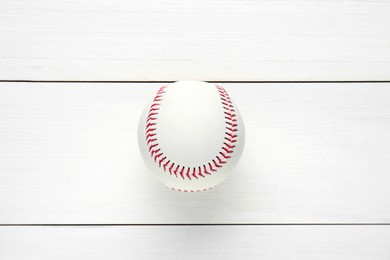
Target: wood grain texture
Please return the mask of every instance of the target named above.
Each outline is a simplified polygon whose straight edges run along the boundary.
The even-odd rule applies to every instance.
[[[52,259],[95,259],[192,259],[237,259],[241,258],[250,259],[327,259],[343,260],[347,259],[370,260],[388,260],[390,256],[390,226],[262,226],[246,227],[240,226],[224,227],[202,226],[181,226],[179,227],[15,227],[0,227],[0,256],[1,260],[37,259],[41,260]]]
[[[138,120],[142,110],[162,84],[105,84],[1,83],[0,88],[0,224],[32,223],[277,223],[390,223],[390,84],[224,84],[243,115],[246,126],[246,148],[234,175],[221,185],[205,193],[187,194],[170,191],[150,176],[139,154],[136,135]]]
[[[2,0],[0,4],[0,80],[102,80],[115,81],[150,80],[154,81],[188,79],[223,81],[234,81],[333,80],[390,80],[390,1],[340,1],[336,0],[268,1],[233,0],[205,1],[196,0],[186,1],[171,0],[137,1],[114,0],[110,1],[38,0],[32,2],[27,0]]]

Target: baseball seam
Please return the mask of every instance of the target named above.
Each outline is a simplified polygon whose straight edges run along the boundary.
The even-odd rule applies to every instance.
[[[196,179],[203,178],[216,172],[226,164],[234,152],[238,136],[238,131],[237,116],[232,102],[227,92],[222,86],[215,85],[219,95],[225,118],[225,132],[224,141],[218,153],[214,158],[202,165],[194,166],[190,167],[177,164],[165,156],[159,145],[157,134],[157,129],[158,115],[160,111],[161,102],[162,102],[168,86],[164,86],[159,89],[150,107],[146,118],[145,137],[147,147],[151,157],[157,165],[170,175],[174,175],[179,178],[191,180]],[[201,190],[179,190],[186,192],[203,191]]]

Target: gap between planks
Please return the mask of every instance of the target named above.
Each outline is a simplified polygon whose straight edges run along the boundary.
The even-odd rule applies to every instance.
[[[84,81],[61,80],[0,80],[0,83],[170,83],[178,80],[160,81],[103,81],[105,80],[94,81],[82,80]],[[225,81],[223,80],[219,81],[215,81],[201,80],[206,81],[212,83],[265,83],[306,83],[310,84],[317,83],[390,83],[390,80],[373,80],[355,81],[351,80],[341,81],[331,81],[333,80],[325,81]]]
[[[152,224],[131,224],[121,223],[115,224],[103,223],[101,224],[0,224],[0,227],[14,227],[21,226],[19,227],[51,226],[147,226],[152,226],[150,227],[157,226],[386,226],[390,225],[390,223],[225,223],[203,224],[199,223],[175,224],[162,223]]]

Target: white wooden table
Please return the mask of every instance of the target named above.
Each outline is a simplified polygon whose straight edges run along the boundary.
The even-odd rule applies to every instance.
[[[0,4],[0,259],[309,259],[390,259],[390,1],[228,1],[94,1],[2,0]],[[234,175],[221,185],[207,192],[191,194],[170,191],[150,176],[138,152],[136,130],[141,111],[162,83],[181,79],[193,79],[219,82],[225,86],[239,107],[246,125],[247,139],[244,153]]]

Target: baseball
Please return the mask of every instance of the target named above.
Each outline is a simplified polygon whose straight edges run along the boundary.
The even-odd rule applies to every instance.
[[[204,191],[219,184],[227,178],[238,161],[243,151],[245,139],[245,131],[243,122],[237,107],[227,92],[221,85],[197,81],[179,81],[174,83],[162,86],[152,100],[146,107],[141,116],[138,129],[138,138],[141,154],[147,166],[155,177],[168,187],[174,190],[186,192]]]

